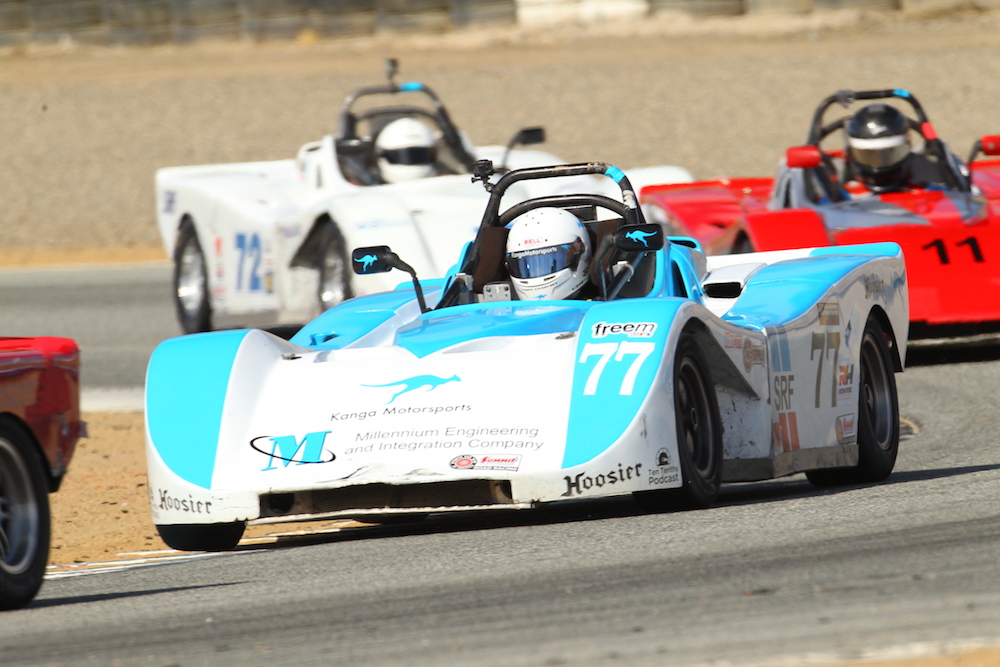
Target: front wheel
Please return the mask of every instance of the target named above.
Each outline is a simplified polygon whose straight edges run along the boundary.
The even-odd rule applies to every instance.
[[[860,360],[860,372],[857,426],[858,465],[850,468],[813,470],[806,473],[810,482],[817,486],[825,486],[877,482],[886,479],[892,471],[898,454],[899,434],[899,419],[897,389],[886,336],[879,321],[873,317],[869,317],[861,343]]]
[[[232,523],[209,524],[167,525],[156,525],[157,530],[163,542],[173,549],[185,551],[228,551],[236,547],[243,535],[245,528],[245,522],[234,522]]]
[[[188,334],[208,331],[212,329],[209,284],[205,260],[193,223],[189,220],[185,220],[179,229],[174,256],[174,297],[179,322],[183,331]]]
[[[31,437],[19,425],[7,420],[0,420],[0,611],[24,607],[32,601],[42,584],[49,553],[51,523],[46,475],[44,465]]]
[[[321,313],[354,296],[351,289],[351,273],[349,269],[346,249],[344,240],[336,226],[330,222],[326,222],[319,231],[318,255],[319,283],[317,296]]]
[[[637,501],[644,509],[659,510],[671,505],[685,507],[704,507],[710,505],[717,497],[721,486],[723,453],[721,421],[715,393],[703,356],[691,333],[683,332],[678,343],[675,358],[673,379],[674,395],[674,408],[679,461],[683,484],[679,489],[640,492],[635,495]]]

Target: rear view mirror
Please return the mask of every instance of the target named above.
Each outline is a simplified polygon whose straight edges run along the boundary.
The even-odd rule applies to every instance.
[[[362,275],[388,272],[395,268],[398,258],[387,245],[356,248],[352,252],[352,268],[356,274]]]
[[[522,128],[511,142],[515,145],[537,145],[545,142],[546,138],[545,129],[541,127]]]
[[[1000,135],[985,135],[980,140],[981,150],[984,155],[991,156],[996,156],[1000,155]]]
[[[664,239],[662,227],[656,224],[644,224],[646,225],[629,226],[618,230],[614,233],[613,242],[616,248],[628,252],[657,251],[664,247]]]
[[[822,155],[819,148],[813,145],[805,145],[788,148],[786,152],[786,163],[789,168],[800,168],[809,169],[819,167],[822,162]]]

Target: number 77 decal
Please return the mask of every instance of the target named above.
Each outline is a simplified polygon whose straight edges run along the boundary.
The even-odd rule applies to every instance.
[[[592,395],[596,394],[598,383],[609,361],[621,362],[625,356],[632,355],[636,357],[626,372],[619,390],[619,395],[632,395],[636,378],[643,363],[656,347],[654,342],[640,342],[624,341],[619,343],[586,343],[582,351],[579,362],[583,363],[593,356],[600,356],[590,373],[584,388],[583,395]]]

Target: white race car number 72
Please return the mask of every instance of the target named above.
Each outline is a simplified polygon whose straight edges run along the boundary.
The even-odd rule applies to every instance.
[[[583,395],[595,395],[602,374],[610,361],[622,362],[626,356],[634,356],[619,388],[619,395],[632,395],[636,378],[642,365],[655,348],[655,342],[644,342],[622,341],[623,342],[585,343],[579,361],[583,363],[593,356],[599,356],[597,362],[591,370],[584,388]]]

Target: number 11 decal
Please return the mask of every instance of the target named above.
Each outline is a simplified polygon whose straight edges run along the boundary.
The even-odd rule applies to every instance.
[[[980,247],[978,241],[975,237],[970,237],[962,241],[955,243],[955,247],[968,246],[975,262],[980,263],[985,261]],[[936,249],[939,260],[941,264],[950,264],[950,258],[943,239],[937,239],[922,247],[923,250]]]

